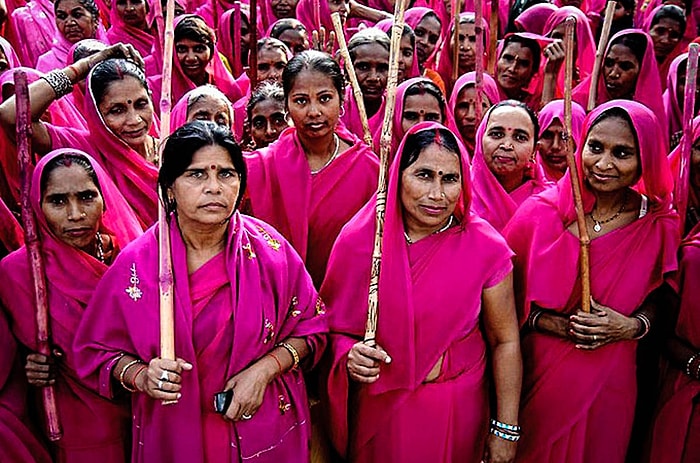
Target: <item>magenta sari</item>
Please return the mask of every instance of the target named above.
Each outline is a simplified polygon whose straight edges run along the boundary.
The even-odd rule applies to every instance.
[[[132,394],[133,422],[133,462],[169,461],[173,463],[256,462],[307,462],[310,436],[309,411],[304,380],[300,369],[291,370],[278,377],[267,386],[261,407],[250,420],[232,422],[215,413],[212,402],[214,393],[223,390],[227,380],[256,361],[288,337],[305,337],[312,351],[309,364],[314,364],[323,350],[327,328],[325,310],[299,257],[290,245],[268,225],[256,219],[235,213],[229,222],[226,249],[192,274],[188,274],[186,248],[176,221],[172,220],[170,233],[174,275],[175,351],[195,367],[182,375],[182,397],[177,404],[165,407],[142,392]],[[120,391],[113,389],[112,369],[124,351],[146,361],[159,355],[158,231],[156,226],[122,252],[99,286],[76,337],[75,347],[80,374],[104,396],[111,397]],[[126,294],[126,287],[139,288],[138,296]]]
[[[7,254],[20,248],[24,243],[23,231],[17,220],[13,214],[2,199],[0,197],[0,259],[4,258],[3,252]]]
[[[341,229],[370,198],[376,191],[379,167],[376,155],[356,137],[339,125],[336,129],[336,134],[352,146],[315,174],[311,172],[295,127],[284,130],[277,141],[267,147],[249,154],[246,159],[249,175],[247,192],[253,214],[276,228],[292,245],[304,261],[317,287],[321,286],[332,246]]]
[[[54,35],[58,33],[55,24],[53,2],[49,0],[31,0],[26,5],[14,10],[11,15],[10,25],[13,29],[13,34],[17,39],[16,50],[23,64],[31,67],[35,66],[40,56],[50,50]]]
[[[85,154],[73,149],[63,149],[52,152],[41,159],[33,172],[31,195],[32,208],[37,221],[46,274],[52,345],[64,353],[58,364],[55,388],[58,412],[64,435],[54,446],[58,462],[96,462],[123,463],[128,456],[129,409],[125,401],[108,401],[93,392],[77,375],[72,343],[86,306],[107,266],[92,256],[62,242],[51,231],[41,208],[40,180],[46,164],[54,158],[65,153],[74,153],[84,156],[95,170],[105,205],[100,231],[111,236],[117,250],[141,234],[141,229],[132,211],[117,189],[97,162]],[[12,331],[22,345],[32,352],[38,352],[34,302],[34,288],[26,248],[23,247],[0,262],[0,277],[6,283],[0,286],[0,301],[7,310]],[[34,389],[37,404],[41,403],[39,389]]]
[[[678,79],[678,69],[681,64],[686,64],[688,57],[688,53],[684,53],[677,56],[670,65],[668,73],[666,77],[666,88],[663,94],[663,102],[668,124],[668,131],[669,139],[673,139],[674,135],[682,131],[682,113],[681,106],[682,102],[679,102],[677,97]]]
[[[155,27],[150,31],[145,31],[136,28],[125,23],[119,15],[115,4],[109,12],[111,26],[105,34],[109,44],[124,43],[131,44],[144,58],[151,53],[154,42],[156,38],[153,34]],[[152,9],[151,1],[147,1],[148,8]]]
[[[56,31],[51,44],[50,50],[43,54],[37,59],[36,68],[39,71],[45,73],[55,69],[62,69],[69,64],[69,52],[73,44],[66,39],[63,35],[54,28]],[[109,43],[103,25],[98,25],[98,27],[94,37],[89,37],[107,44]]]
[[[377,341],[392,357],[392,364],[383,366],[380,380],[370,385],[350,384],[346,367],[349,349],[363,337],[367,310],[367,292],[375,226],[376,198],[369,202],[343,230],[334,247],[321,293],[331,308],[330,370],[323,398],[327,405],[330,434],[336,450],[352,462],[379,461],[408,463],[434,461],[478,462],[482,456],[488,418],[487,351],[479,324],[482,290],[497,284],[510,273],[512,253],[498,233],[484,221],[470,213],[470,189],[468,155],[460,146],[462,193],[455,210],[458,225],[409,245],[405,241],[399,188],[400,156],[395,159],[390,170],[383,244],[383,256],[378,291],[381,310],[378,320]],[[424,383],[425,378],[441,357],[443,361],[439,376],[434,382]],[[444,127],[435,123],[422,123],[411,128],[407,134]]]
[[[637,391],[636,376],[636,341],[622,341],[606,345],[593,351],[577,349],[572,341],[537,332],[529,332],[523,337],[524,379],[520,418],[522,427],[528,433],[518,446],[518,462],[624,463],[633,422]],[[587,116],[581,133],[588,134],[591,124],[599,114],[613,107],[621,107],[630,115],[638,138],[642,177],[634,188],[649,198],[649,210],[645,216],[628,225],[591,240],[590,254],[591,294],[596,301],[628,316],[638,309],[648,295],[662,284],[669,273],[677,269],[678,216],[670,207],[673,182],[666,157],[661,147],[660,129],[653,114],[640,103],[615,100],[602,105]],[[577,220],[568,172],[557,186],[528,200],[515,215],[504,231],[504,235],[516,254],[516,293],[518,297],[521,321],[526,320],[532,304],[566,314],[575,313],[580,305],[580,286],[578,266],[580,244],[578,238],[566,229]],[[589,213],[595,205],[595,197],[586,182],[582,182],[583,209]],[[582,142],[577,149],[577,165],[581,169]]]
[[[550,3],[542,3],[531,6],[524,11],[513,21],[520,31],[543,35],[545,26],[549,17],[558,10],[558,7]]]
[[[540,128],[539,139],[543,134],[551,125],[557,119],[564,127],[565,123],[564,100],[553,100],[543,107],[539,113],[538,117]],[[586,114],[584,108],[572,101],[572,133],[575,146],[583,141],[581,138],[581,131]],[[541,155],[538,150],[538,162],[542,168],[545,178],[552,183],[556,183],[562,177],[561,173],[553,171],[542,159]]]

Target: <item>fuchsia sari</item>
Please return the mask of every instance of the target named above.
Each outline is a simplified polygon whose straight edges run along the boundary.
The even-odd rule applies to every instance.
[[[441,23],[441,35],[437,43],[434,51],[426,60],[424,64],[424,69],[434,69],[436,66],[437,58],[440,51],[445,40],[445,36],[446,32],[449,27],[449,20],[447,23],[445,19],[446,15],[440,15],[440,13],[426,7],[414,7],[406,10],[405,15],[405,23],[409,25],[414,32],[416,27],[422,21],[425,16],[432,13],[437,15],[438,19]],[[418,59],[417,55],[413,55],[416,62]],[[444,12],[444,5],[442,5],[442,9]],[[442,4],[441,0],[439,3]]]
[[[662,92],[666,90],[667,79],[666,77],[669,73],[669,69],[676,57],[687,50],[690,41],[696,38],[696,34],[691,32],[690,37],[686,34],[679,41],[676,45],[661,63],[657,61],[662,88]],[[641,27],[645,32],[650,33],[652,21],[657,12],[665,5],[661,4],[651,11]],[[686,29],[689,27],[697,28],[695,21],[691,18],[687,18],[687,24]]]
[[[666,77],[666,88],[663,94],[663,102],[668,124],[668,131],[669,139],[673,139],[674,135],[682,131],[682,122],[683,112],[681,108],[682,101],[679,102],[677,97],[678,79],[678,70],[681,64],[687,65],[688,53],[686,52],[676,57],[670,65],[668,73]]]
[[[31,67],[35,66],[40,56],[50,50],[54,35],[58,33],[55,23],[53,2],[49,0],[31,0],[24,6],[16,9],[12,12],[10,23],[13,29],[13,34],[17,39],[16,50],[23,64]]]
[[[436,461],[478,462],[482,456],[488,418],[487,355],[485,342],[479,325],[482,291],[501,282],[511,271],[511,252],[500,235],[484,221],[470,213],[470,189],[468,155],[460,145],[462,193],[455,210],[458,225],[409,245],[405,241],[400,194],[400,156],[396,157],[390,170],[383,244],[383,257],[378,290],[380,307],[376,342],[390,354],[393,363],[383,366],[379,380],[371,385],[350,384],[346,367],[349,349],[363,337],[367,310],[367,292],[374,235],[376,198],[372,199],[343,230],[334,247],[321,293],[331,308],[330,368],[325,399],[330,417],[329,430],[336,450],[353,462],[378,461],[406,463]],[[423,383],[429,372],[442,356],[442,371],[434,382]],[[407,135],[444,126],[427,122],[412,127]]]
[[[62,69],[69,64],[69,52],[74,44],[70,42],[54,27],[56,31],[50,46],[50,50],[43,54],[37,59],[36,68],[39,71],[45,73],[55,69]],[[107,37],[104,27],[100,24],[97,29],[94,37],[88,37],[105,43],[109,43]]]
[[[299,257],[290,245],[268,225],[256,219],[235,213],[229,222],[226,249],[193,273],[188,275],[187,251],[176,221],[172,219],[170,232],[174,274],[175,352],[195,367],[182,375],[182,397],[177,404],[165,407],[142,392],[132,394],[133,420],[133,462],[211,463],[216,462],[307,462],[310,434],[308,401],[301,369],[290,370],[267,385],[261,407],[250,420],[231,422],[214,412],[213,395],[223,389],[228,379],[246,368],[288,337],[305,337],[312,351],[309,364],[313,365],[323,351],[327,328],[325,310]],[[81,376],[108,398],[115,394],[112,369],[124,351],[147,361],[159,355],[158,231],[156,226],[122,252],[99,286],[76,337],[75,349]],[[124,291],[129,287],[139,289],[138,295]]]
[[[2,252],[4,251],[8,253],[16,250],[22,246],[24,241],[23,232],[22,228],[13,214],[2,199],[0,197],[0,260],[3,256]]]
[[[46,164],[60,154],[73,153],[84,156],[95,170],[105,205],[100,231],[111,236],[116,249],[122,247],[142,233],[135,216],[118,190],[95,160],[75,149],[61,149],[48,154],[39,161],[33,173],[31,192],[31,205],[37,221],[46,275],[52,344],[64,354],[58,362],[56,385],[57,408],[64,435],[55,445],[57,461],[123,463],[128,455],[129,412],[127,404],[119,401],[111,402],[100,397],[77,377],[75,359],[72,349],[72,343],[86,306],[107,266],[90,255],[64,243],[51,232],[41,208],[40,180]],[[4,283],[0,288],[0,300],[8,312],[11,328],[20,343],[32,352],[37,352],[34,289],[26,248],[23,247],[0,262],[0,277]],[[35,389],[37,404],[41,403],[39,389]]]
[[[316,173],[311,173],[304,151],[294,126],[284,130],[277,141],[267,147],[249,154],[246,159],[249,174],[247,191],[252,212],[255,216],[269,223],[288,239],[304,261],[317,287],[321,286],[332,246],[341,229],[370,198],[376,192],[379,166],[376,155],[356,137],[339,125],[336,129],[336,134],[352,146]]]
[[[621,341],[590,351],[577,349],[572,341],[537,332],[529,332],[523,337],[524,379],[520,418],[525,435],[518,448],[518,462],[624,463],[633,422],[636,397],[636,341]],[[638,309],[648,295],[662,284],[668,273],[677,269],[678,216],[671,208],[673,181],[659,134],[662,130],[653,114],[640,103],[615,100],[602,105],[587,116],[581,133],[588,134],[592,123],[598,115],[613,107],[622,107],[630,116],[637,134],[642,177],[634,188],[649,198],[649,211],[643,218],[599,237],[592,236],[590,254],[591,294],[596,301],[628,316]],[[580,306],[580,286],[578,264],[580,244],[577,237],[566,229],[577,220],[568,172],[557,186],[528,200],[515,215],[504,231],[504,235],[516,254],[516,292],[519,297],[520,321],[526,320],[532,304],[566,314],[575,313]],[[588,214],[595,206],[595,197],[585,181],[581,183],[584,209]],[[580,171],[583,142],[577,148],[577,164]]]
[[[551,125],[556,119],[564,126],[565,120],[564,100],[553,100],[543,107],[539,113],[538,121],[539,119],[540,132],[537,138],[541,138],[543,134]],[[572,101],[572,133],[575,146],[583,141],[581,138],[581,130],[586,114],[584,108]],[[558,172],[553,171],[542,159],[541,155],[538,150],[538,162],[542,168],[545,178],[550,182],[555,183],[563,176]]]
[[[452,116],[452,120],[446,124],[454,134],[458,136],[469,152],[471,157],[474,152],[474,144],[473,142],[462,139],[457,124],[456,108],[460,92],[467,86],[475,87],[476,83],[476,72],[468,72],[460,77],[456,82],[448,103],[449,108],[449,112]],[[483,73],[483,97],[487,98],[490,105],[494,105],[500,101],[500,95],[497,84],[493,78],[488,73]]]
[[[115,0],[115,2],[109,12],[111,26],[105,34],[109,44],[126,43],[133,45],[136,50],[145,58],[151,53],[154,42],[156,38],[151,31],[145,31],[126,24],[118,13]],[[147,8],[152,9],[151,0],[146,1]],[[152,32],[155,32],[155,28],[153,28]]]
[[[550,3],[539,3],[528,8],[524,11],[514,20],[514,24],[523,32],[528,32],[542,35],[544,32],[545,26],[549,17],[558,10],[558,7]]]

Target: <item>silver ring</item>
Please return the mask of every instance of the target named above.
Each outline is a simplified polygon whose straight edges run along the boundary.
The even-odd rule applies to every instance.
[[[252,417],[252,415],[248,414],[244,414],[240,417],[242,417],[242,419],[246,420],[250,420]]]
[[[161,373],[159,380],[160,379],[165,381],[169,381],[169,376],[167,371],[163,370]]]
[[[157,384],[157,388],[162,390],[163,382],[162,380],[159,380]]]

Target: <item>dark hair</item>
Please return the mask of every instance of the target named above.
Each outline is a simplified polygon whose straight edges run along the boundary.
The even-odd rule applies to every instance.
[[[413,47],[415,47],[415,35],[413,30],[408,24],[404,23],[403,31],[402,34],[402,38],[407,35],[408,35],[410,40],[412,48]],[[385,32],[390,39],[392,35],[392,31],[393,27],[388,27],[390,28]]]
[[[517,43],[526,48],[530,49],[532,53],[532,60],[533,58],[532,66],[533,74],[537,73],[540,67],[541,55],[541,48],[536,40],[528,38],[515,34],[513,34],[505,38],[502,49],[501,54],[502,55],[506,48],[513,43]]]
[[[195,42],[202,43],[208,47],[212,56],[215,51],[214,44],[215,38],[213,32],[202,18],[196,15],[190,15],[182,19],[175,28],[174,33],[174,42],[177,43],[184,39],[189,39]]]
[[[101,103],[105,93],[111,84],[116,81],[122,80],[127,76],[137,79],[144,89],[148,92],[150,98],[150,92],[145,75],[142,69],[132,62],[124,59],[108,59],[98,64],[92,71],[90,79],[90,86],[96,102]]]
[[[681,36],[685,33],[687,22],[685,12],[681,8],[676,5],[670,4],[661,7],[655,14],[653,18],[651,23],[650,28],[652,28],[659,23],[661,19],[667,18],[675,21],[679,23],[681,31]]]
[[[296,30],[300,32],[303,31],[308,33],[305,26],[299,20],[292,18],[284,18],[276,21],[272,28],[270,32],[270,37],[278,39],[282,34],[288,30]]]
[[[187,114],[196,103],[204,98],[209,97],[221,100],[227,105],[229,112],[229,117],[233,119],[233,114],[232,103],[224,93],[218,88],[210,84],[207,84],[194,88],[187,101]]]
[[[431,17],[437,20],[441,25],[442,27],[443,21],[438,15],[436,12],[431,10],[431,11],[426,13],[420,20],[417,24],[421,22],[427,18]]]
[[[90,12],[94,21],[99,22],[100,16],[99,9],[94,0],[78,0],[79,4],[84,8]],[[54,13],[56,13],[59,5],[63,0],[54,0]]]
[[[615,119],[613,118],[624,120],[629,126],[633,134],[638,151],[640,146],[639,143],[638,136],[632,119],[627,111],[620,107],[612,107],[600,113],[591,123],[589,128],[589,132],[597,125],[603,121],[607,119]],[[588,133],[584,136],[588,137]]]
[[[400,163],[400,171],[403,171],[411,165],[416,162],[422,151],[432,144],[437,144],[449,151],[454,152],[461,160],[461,155],[458,142],[454,134],[449,130],[445,128],[438,128],[434,129],[427,129],[408,135],[404,144],[404,149],[401,154]]]
[[[424,79],[410,85],[406,90],[404,94],[404,102],[408,96],[429,94],[436,98],[438,102],[443,118],[444,123],[447,114],[446,109],[446,100],[440,88],[432,81],[428,79]]]
[[[100,193],[103,194],[94,168],[85,156],[76,152],[68,152],[57,156],[50,160],[44,167],[40,180],[40,188],[42,199],[46,190],[51,173],[59,167],[64,167],[69,168],[74,164],[83,168]]]
[[[489,115],[498,108],[503,107],[508,107],[521,108],[526,112],[530,119],[533,125],[534,133],[534,139],[533,143],[536,144],[540,131],[540,127],[538,118],[536,114],[529,106],[524,103],[520,101],[509,99],[497,103],[491,107],[489,111]]]
[[[314,50],[308,50],[294,56],[288,63],[282,74],[282,81],[285,98],[286,99],[289,95],[297,77],[302,71],[307,70],[315,71],[326,75],[330,78],[339,95],[340,103],[343,104],[344,96],[345,78],[338,64],[329,54]]]
[[[100,41],[95,39],[83,39],[75,44],[73,51],[73,61],[74,63],[82,59],[97,53],[107,48],[107,45]]]
[[[354,34],[347,44],[348,52],[352,61],[356,59],[357,48],[364,45],[375,44],[375,43],[381,46],[388,51],[390,50],[391,42],[388,35],[379,29],[373,28],[366,28]]]
[[[283,42],[276,38],[270,37],[265,37],[258,40],[256,45],[258,53],[263,49],[278,49],[283,52],[286,56],[290,56],[291,52],[287,46]]]
[[[647,35],[640,32],[631,32],[631,33],[618,36],[615,40],[611,42],[607,52],[609,52],[614,45],[622,45],[628,48],[635,57],[641,67],[646,50],[647,44]]]
[[[252,111],[257,104],[267,100],[273,100],[279,102],[284,108],[284,91],[282,87],[279,83],[270,81],[265,81],[258,85],[252,93],[246,106],[247,118],[249,122],[252,120]]]
[[[219,146],[225,149],[228,153],[234,166],[240,177],[240,187],[235,207],[238,208],[245,190],[247,178],[247,171],[241,148],[236,142],[230,129],[209,121],[192,121],[181,126],[167,138],[162,154],[162,162],[158,177],[161,199],[166,209],[166,213],[169,214],[175,211],[176,204],[168,200],[167,191],[174,183],[189,167],[196,152],[207,146]]]

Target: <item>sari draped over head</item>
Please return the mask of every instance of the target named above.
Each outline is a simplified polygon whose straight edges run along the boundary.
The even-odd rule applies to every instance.
[[[350,386],[347,369],[347,356],[351,347],[363,338],[367,309],[367,292],[375,227],[376,195],[344,228],[334,247],[321,293],[332,309],[330,313],[331,334],[327,358],[330,370],[322,398],[328,405],[330,436],[337,451],[351,462],[372,461],[420,462],[429,461],[479,461],[482,455],[488,416],[488,396],[486,374],[486,346],[479,326],[482,290],[499,283],[512,269],[511,252],[499,234],[484,221],[470,213],[470,188],[468,154],[459,142],[462,190],[454,212],[458,225],[408,245],[404,237],[403,210],[400,189],[400,155],[394,159],[389,174],[378,297],[380,308],[376,341],[392,358],[392,363],[382,365],[380,378],[374,384]],[[439,124],[425,121],[411,128],[399,148],[403,151],[408,136],[421,131],[445,128]],[[439,359],[443,359],[440,375],[429,384],[423,382]]]
[[[411,69],[404,70],[404,80],[411,78],[420,76],[420,70],[418,65],[418,61],[415,52],[415,44],[413,48],[414,55]],[[389,35],[389,38],[391,38],[391,31],[393,24],[393,19],[386,19],[378,22],[374,27],[375,27],[383,31]],[[404,23],[406,27],[408,27],[412,30],[408,24]]]
[[[636,9],[634,23],[638,27],[650,23],[659,7],[664,6],[665,2],[662,0],[651,0],[644,9],[641,5]],[[685,32],[681,40],[686,46],[697,37],[698,24],[695,14],[687,12],[685,7],[681,7],[685,13],[686,19],[686,27]],[[691,9],[696,9],[697,5],[693,4]]]
[[[556,11],[558,10],[558,7],[550,3],[539,3],[528,8],[515,18],[514,23],[520,31],[533,33],[543,35],[548,18]]]
[[[494,108],[493,106],[484,116],[478,127],[475,138],[475,149],[472,164],[471,179],[473,187],[473,197],[472,206],[475,213],[488,222],[499,231],[503,229],[519,207],[528,197],[541,192],[553,185],[546,180],[540,164],[533,162],[527,168],[524,179],[523,184],[511,192],[507,192],[487,164],[483,150],[483,139],[485,135],[488,122]],[[533,157],[537,148],[533,146]]]
[[[155,29],[146,31],[139,29],[125,23],[123,19],[119,14],[115,3],[109,11],[110,21],[111,25],[106,34],[107,39],[109,44],[124,43],[131,44],[144,58],[150,54],[157,36],[152,35]],[[145,0],[148,10],[153,9],[152,4],[152,0]]]
[[[87,94],[85,99],[84,116],[87,121],[89,129],[76,129],[46,124],[53,148],[66,147],[75,147],[92,155],[108,173],[136,214],[141,224],[146,228],[156,221],[158,206],[157,183],[158,171],[156,166],[148,161],[110,130],[105,123],[99,111],[92,87],[94,68],[87,77]],[[157,138],[156,116],[148,134]]]
[[[219,38],[216,45],[218,50],[228,62],[233,77],[237,78],[241,77],[240,73],[244,75],[243,68],[243,63],[241,63],[240,49],[236,49],[236,40],[233,35],[238,34],[238,40],[240,40],[241,17],[249,18],[247,5],[241,5],[238,10],[240,15],[238,17],[236,8],[229,9],[221,15],[218,24],[218,31]],[[240,48],[240,41],[238,45]]]
[[[460,92],[468,86],[476,86],[476,72],[468,72],[459,77],[455,84],[448,103],[449,112],[453,117],[448,126],[453,133],[460,138],[460,141],[464,144],[471,156],[474,154],[474,143],[470,142],[461,138],[460,132],[457,123],[456,108]],[[498,103],[501,98],[496,82],[489,74],[483,73],[483,84],[482,88],[483,92],[482,98],[487,98],[491,105]]]
[[[16,50],[23,64],[31,67],[35,66],[39,57],[51,49],[54,35],[58,33],[55,23],[53,2],[49,0],[31,0],[24,6],[15,9],[11,14],[9,24],[12,29],[12,35],[18,39],[16,43]]]
[[[553,100],[542,108],[538,116],[540,131],[537,138],[541,138],[543,134],[556,119],[565,127],[565,107],[564,100]],[[581,131],[586,114],[584,108],[577,103],[572,102],[572,136],[576,147],[584,141],[581,138]],[[550,167],[543,161],[541,155],[538,150],[538,161],[541,166],[546,179],[554,183],[558,181],[561,174],[551,171]]]
[[[364,131],[359,108],[352,86],[348,85],[345,90],[344,104],[345,114],[340,118],[345,128],[358,138],[364,141]],[[368,118],[369,129],[373,139],[373,143],[370,147],[375,153],[379,153],[379,143],[384,120],[386,105],[386,96],[382,96],[382,102],[380,107],[375,114]]]
[[[407,24],[415,31],[416,27],[424,18],[427,14],[436,14],[441,24],[441,34],[433,52],[426,60],[424,64],[424,69],[433,69],[436,67],[437,59],[439,53],[445,40],[445,36],[450,26],[448,21],[444,20],[447,16],[446,14],[442,15],[437,11],[427,7],[415,6],[406,10],[404,18],[406,24]],[[444,12],[444,5],[441,0],[440,0],[436,6],[439,11],[441,5]],[[417,55],[413,55],[416,62],[418,59]]]
[[[69,42],[54,26],[54,34],[49,51],[46,52],[38,58],[35,66],[38,71],[45,73],[57,69],[62,69],[69,64],[69,53],[74,43]],[[107,44],[109,43],[106,32],[102,24],[99,23],[94,37],[89,37]]]
[[[327,34],[334,29],[332,21],[330,8],[328,4],[328,0],[299,0],[296,7],[296,18],[305,26],[310,38],[313,31],[318,31],[320,27],[324,27]],[[316,5],[320,6],[316,12]]]
[[[636,341],[620,341],[592,350],[577,349],[573,341],[533,331],[523,337],[524,380],[520,419],[530,438],[519,442],[518,462],[624,462],[633,422],[636,398]],[[582,132],[587,137],[593,123],[600,114],[614,107],[624,109],[632,121],[638,140],[641,177],[634,188],[649,199],[648,213],[636,221],[591,240],[590,254],[591,295],[594,300],[628,317],[637,310],[651,292],[662,285],[668,274],[677,269],[678,215],[670,208],[673,182],[660,135],[662,131],[654,114],[640,103],[624,100],[613,100],[600,106],[586,117]],[[519,302],[520,320],[525,322],[533,304],[567,315],[579,310],[581,289],[579,277],[579,238],[567,230],[576,220],[570,173],[555,186],[525,202],[503,232],[516,255],[516,298]],[[597,201],[587,182],[581,181],[584,212],[589,214]],[[577,147],[576,162],[581,173],[583,142]]]
[[[173,131],[183,125],[187,122],[189,108],[191,104],[191,100],[198,98],[205,95],[210,95],[217,98],[221,97],[220,92],[214,87],[210,85],[204,85],[189,91],[181,97],[179,101],[176,103],[171,112],[170,126],[172,127]],[[233,127],[234,119],[233,109],[230,101],[226,101],[228,108],[229,118]]]
[[[669,139],[673,139],[675,134],[682,131],[682,124],[683,112],[681,108],[683,101],[678,101],[677,95],[678,81],[678,70],[681,64],[687,65],[688,52],[676,56],[671,63],[666,78],[666,87],[663,94],[663,102],[668,124],[668,131]]]
[[[0,46],[7,60],[9,67],[8,69],[13,69],[22,66],[22,64],[13,46],[4,38],[0,36]]]
[[[666,77],[669,73],[670,67],[677,56],[687,51],[690,40],[695,39],[697,34],[693,33],[689,40],[686,36],[682,37],[670,53],[664,58],[663,62],[657,62],[662,87],[662,91],[666,91],[667,79]],[[652,27],[652,22],[657,12],[666,5],[662,4],[653,9],[643,24],[642,29],[649,34]],[[687,21],[687,27],[691,26],[690,22],[690,18],[686,17]],[[694,25],[696,21],[692,21]]]
[[[75,359],[72,349],[73,340],[86,307],[107,266],[96,258],[63,242],[52,231],[42,210],[41,180],[46,165],[55,158],[64,154],[74,153],[86,159],[95,171],[104,203],[104,209],[99,232],[111,236],[115,251],[141,234],[141,229],[133,212],[99,163],[86,154],[74,149],[59,149],[48,154],[39,161],[33,172],[30,196],[31,207],[38,224],[38,233],[46,278],[52,345],[63,353],[62,359],[57,360],[56,395],[58,413],[63,430],[63,438],[57,442],[58,453],[69,461],[86,462],[98,461],[123,462],[127,456],[129,420],[128,406],[123,402],[111,402],[100,397],[77,377]],[[33,280],[26,246],[0,261],[0,278],[5,282],[0,288],[0,301],[7,311],[12,331],[23,346],[31,352],[38,352]],[[36,389],[37,401],[41,397],[40,389]]]
[[[346,151],[341,153],[318,172],[312,174],[296,128],[292,127],[284,130],[277,141],[265,148],[253,152],[245,157],[249,174],[247,191],[253,215],[275,227],[292,245],[304,261],[317,288],[321,286],[332,246],[341,229],[369,199],[376,190],[379,170],[377,156],[365,144],[339,124],[334,133],[352,146]]]
[[[680,177],[683,138],[681,138],[676,148],[669,154],[668,159],[675,184],[674,189],[674,207],[678,212],[681,217],[686,217],[685,230],[680,230],[681,236],[690,236],[695,235],[692,229],[696,224],[688,220],[693,216],[688,213],[691,208],[697,210],[700,205],[700,198],[696,197],[692,183],[688,187],[683,189],[678,189],[678,184]],[[695,117],[692,122],[692,135],[691,147],[700,137],[700,117]],[[687,169],[693,169],[690,164]],[[685,209],[682,208],[682,204],[686,205]],[[681,196],[685,193],[685,198]],[[687,180],[690,181],[690,175]]]
[[[309,365],[315,364],[323,351],[327,326],[324,308],[301,261],[295,251],[273,228],[258,220],[235,212],[229,222],[224,250],[191,274],[188,270],[186,246],[175,217],[171,221],[170,237],[173,262],[175,353],[193,365],[193,369],[182,373],[182,396],[175,405],[163,407],[160,402],[142,393],[132,394],[133,426],[133,461],[169,461],[175,463],[204,463],[210,461],[307,462],[310,433],[308,401],[301,369],[292,369],[274,379],[265,389],[261,406],[251,420],[229,421],[213,410],[212,397],[223,390],[228,380],[268,353],[288,337],[304,337],[311,350]],[[110,397],[119,392],[113,389],[112,369],[123,351],[146,362],[159,355],[158,229],[156,225],[123,251],[102,280],[81,324],[74,346],[81,376],[104,396]]]

